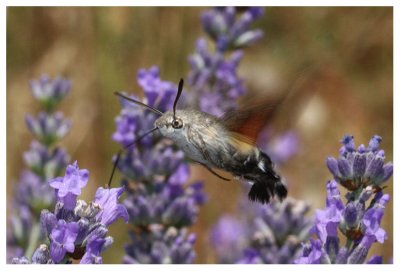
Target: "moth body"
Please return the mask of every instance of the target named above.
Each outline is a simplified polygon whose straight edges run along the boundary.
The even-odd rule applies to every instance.
[[[227,129],[219,119],[212,115],[196,110],[176,110],[175,114],[171,111],[165,113],[155,121],[155,125],[163,136],[170,139],[191,159],[205,166],[209,169],[216,168],[229,172],[239,179],[244,179],[254,184],[249,193],[249,198],[254,201],[259,201],[263,203],[269,202],[270,197],[277,195],[281,200],[286,196],[287,192],[286,188],[281,181],[279,175],[275,173],[272,163],[269,156],[251,144],[234,136],[234,134]]]

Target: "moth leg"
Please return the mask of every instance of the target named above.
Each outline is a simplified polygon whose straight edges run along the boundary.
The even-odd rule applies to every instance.
[[[199,162],[199,164],[203,165],[207,170],[216,176],[225,181],[231,181],[231,179],[226,178],[220,175],[211,169],[211,168],[204,164]]]
[[[231,181],[231,179],[226,178],[220,175],[214,171],[209,167],[205,164],[194,160],[189,158],[188,159],[203,166],[204,167],[210,172],[214,175],[225,181]]]

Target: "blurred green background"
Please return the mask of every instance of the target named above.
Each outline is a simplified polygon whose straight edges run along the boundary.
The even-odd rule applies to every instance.
[[[200,24],[200,14],[205,8],[108,7],[94,8],[57,7],[51,8],[7,7],[7,193],[11,197],[12,183],[18,180],[19,172],[24,168],[22,153],[27,150],[32,139],[24,123],[25,113],[36,114],[39,108],[28,89],[28,81],[45,73],[55,76],[60,74],[72,80],[72,90],[59,109],[74,122],[71,131],[62,142],[74,161],[78,160],[79,166],[90,171],[89,189],[84,190],[83,199],[91,200],[97,187],[106,183],[111,170],[111,158],[119,146],[110,139],[115,128],[114,120],[121,107],[112,92],[123,90],[142,95],[135,79],[137,69],[159,65],[162,79],[177,82],[179,78],[186,76],[189,68],[187,57],[193,52],[196,39],[201,36],[205,37]],[[286,89],[301,75],[305,78],[299,88],[307,95],[299,94],[280,110],[274,122],[278,130],[292,129],[300,136],[299,152],[280,171],[289,182],[289,196],[308,201],[314,210],[325,206],[325,182],[332,177],[324,164],[328,154],[337,157],[340,139],[347,133],[354,135],[357,144],[367,144],[372,135],[378,134],[383,137],[382,147],[386,153],[387,161],[393,161],[393,9],[384,7],[325,8],[297,7],[268,7],[265,16],[255,25],[264,31],[264,39],[246,50],[239,72],[250,92],[256,94]],[[192,179],[202,176],[205,180],[205,189],[209,196],[209,202],[201,209],[198,222],[190,229],[198,234],[196,263],[215,263],[208,236],[211,227],[222,213],[234,213],[236,209],[236,197],[241,189],[238,184],[219,181],[199,166],[192,166]],[[123,253],[123,244],[127,241],[126,225],[120,222],[110,228],[116,242],[105,254],[105,263],[119,263]],[[370,254],[382,254],[386,263],[393,256],[392,200],[384,216],[383,226],[388,232],[388,239],[384,245],[375,244]],[[392,180],[385,190],[392,195]],[[313,72],[308,72],[310,66],[317,67]]]

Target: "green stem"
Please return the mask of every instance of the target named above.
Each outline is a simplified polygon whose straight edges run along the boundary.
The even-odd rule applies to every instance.
[[[34,223],[31,229],[29,241],[28,246],[25,253],[25,257],[26,257],[29,259],[31,259],[36,248],[37,248],[39,239],[40,237],[40,224],[38,223]]]
[[[346,247],[348,250],[349,252],[351,249],[352,244],[353,246],[353,241],[351,239],[347,238],[346,241]]]

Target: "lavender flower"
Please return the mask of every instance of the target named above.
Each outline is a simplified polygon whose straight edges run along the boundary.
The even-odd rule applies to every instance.
[[[125,176],[128,195],[124,202],[129,214],[131,223],[135,226],[136,230],[131,233],[132,245],[128,245],[126,249],[127,254],[125,258],[126,262],[149,263],[158,263],[168,261],[172,263],[181,263],[193,261],[194,254],[192,247],[193,237],[183,246],[187,247],[186,255],[179,255],[184,252],[174,247],[182,243],[181,236],[174,242],[165,240],[162,236],[167,235],[169,228],[180,229],[189,226],[196,220],[200,206],[205,200],[200,182],[189,185],[185,185],[190,174],[188,165],[184,161],[183,152],[174,149],[170,141],[162,138],[157,134],[153,134],[128,150],[121,158],[118,167]],[[123,108],[120,115],[116,119],[117,129],[112,138],[124,146],[128,145],[145,131],[153,127],[156,117],[153,112],[144,111],[140,108],[125,101],[121,101]],[[160,79],[158,68],[153,67],[148,70],[139,70],[137,79],[139,84],[144,90],[144,97],[143,102],[164,111],[171,110],[176,93],[176,85]],[[146,258],[139,256],[136,252],[136,247],[140,250],[147,243],[157,242],[154,253],[160,253],[159,248],[163,250],[162,255]],[[163,225],[159,230],[149,232],[145,229],[157,227],[154,225]],[[134,179],[135,186],[130,185]],[[147,236],[142,238],[136,236]]]
[[[248,231],[250,231],[246,222],[233,216],[229,215],[223,215],[213,227],[210,235],[211,243],[215,251],[219,263],[231,263],[235,262],[242,256],[243,252],[248,245],[248,238],[251,233]],[[245,257],[247,261],[252,261],[256,253],[252,250],[247,250],[245,253]],[[244,263],[243,261],[238,263]]]
[[[165,228],[161,225],[154,224],[148,227],[148,231],[141,232],[140,234],[131,234],[132,244],[126,247],[127,255],[124,257],[123,262],[129,264],[145,263],[146,264],[152,263],[161,264],[169,264],[173,263],[177,264],[190,263],[194,262],[195,254],[192,248],[196,239],[194,234],[188,234],[186,229],[179,230],[174,227]]]
[[[24,161],[29,170],[23,170],[19,182],[17,182],[14,188],[15,194],[12,204],[11,224],[13,227],[8,228],[7,240],[8,248],[8,258],[21,257],[21,252],[26,256],[20,260],[27,263],[32,262],[26,259],[32,259],[33,263],[45,261],[32,258],[36,252],[40,254],[41,249],[36,251],[32,250],[46,237],[41,234],[38,220],[41,210],[49,208],[55,203],[55,197],[50,188],[46,182],[49,178],[53,178],[59,174],[69,161],[69,157],[65,150],[58,147],[54,147],[55,143],[62,139],[68,131],[70,126],[69,120],[65,120],[61,112],[53,112],[55,108],[70,90],[70,82],[59,77],[52,81],[47,76],[43,76],[38,80],[32,80],[30,85],[33,96],[37,99],[45,112],[40,112],[37,118],[27,115],[26,118],[26,125],[36,139],[31,144],[31,148],[24,153]]]
[[[237,72],[238,66],[243,54],[239,49],[257,41],[262,35],[262,30],[250,30],[251,24],[263,14],[263,9],[257,7],[248,9],[237,19],[235,8],[231,7],[225,8],[217,8],[204,12],[201,19],[204,29],[212,38],[216,44],[216,48],[215,52],[209,51],[205,40],[201,38],[197,40],[195,53],[189,57],[189,63],[191,67],[187,81],[192,91],[190,97],[188,97],[188,104],[203,111],[219,117],[225,113],[233,110],[237,108],[237,99],[245,94],[246,90],[243,83],[243,80],[238,77]],[[224,54],[232,50],[229,59]]]
[[[193,93],[189,99],[189,103],[193,106],[198,108],[202,111],[218,116],[222,116],[226,112],[236,108],[236,100],[246,92],[242,80],[237,77],[237,69],[242,55],[242,51],[236,51],[232,54],[230,59],[224,59],[224,56],[220,53],[213,54],[207,51],[206,41],[202,39],[197,40],[196,52],[188,59],[192,69],[189,74],[188,82],[191,87]]]
[[[328,169],[333,173],[336,180],[332,180],[327,183],[327,191],[326,208],[322,210],[317,210],[315,222],[311,232],[316,235],[318,239],[311,239],[311,245],[305,245],[303,249],[303,256],[296,260],[295,263],[334,263],[343,264],[364,263],[370,248],[376,242],[383,243],[387,236],[385,230],[380,227],[385,207],[390,198],[388,194],[383,194],[379,185],[390,178],[394,166],[390,163],[384,165],[383,158],[383,150],[378,149],[382,138],[378,136],[373,136],[367,149],[361,144],[356,152],[353,136],[345,136],[342,141],[341,155],[338,160],[329,157],[327,161]],[[346,194],[347,203],[343,205],[336,179],[349,190]],[[346,239],[346,246],[340,247],[338,232],[343,234]],[[368,200],[375,194],[371,201]],[[375,263],[375,258],[370,260]]]
[[[56,190],[57,197],[58,201],[63,203],[64,208],[71,210],[75,207],[76,201],[77,196],[81,194],[81,190],[87,183],[89,177],[89,173],[86,169],[80,170],[78,167],[76,160],[73,164],[67,167],[65,177],[58,177],[54,179],[49,180],[49,185]]]
[[[65,96],[69,93],[71,84],[69,80],[64,79],[60,77],[58,77],[52,80],[46,75],[42,75],[38,80],[30,80],[30,87],[32,91],[33,96],[39,101],[42,107],[46,109],[47,112],[51,112],[57,106],[59,102],[63,100]]]
[[[125,146],[133,142],[139,134],[151,129],[157,116],[151,112],[142,112],[144,111],[135,105],[125,100],[121,100],[121,104],[123,108],[120,115],[116,119],[116,123],[117,127],[116,131],[113,135],[113,140]],[[143,102],[160,110],[161,111],[171,110],[176,92],[176,85],[167,81],[162,81],[159,76],[159,71],[157,67],[154,66],[147,70],[143,69],[139,70],[137,77],[138,83],[143,89],[145,97],[144,97]],[[141,144],[147,145],[152,143],[150,136],[141,140]],[[132,96],[132,98],[137,99],[137,97]]]
[[[301,243],[308,239],[311,222],[305,215],[309,211],[309,206],[303,202],[289,198],[282,203],[274,202],[266,206],[262,206],[257,208],[253,223],[250,225],[252,234],[248,247],[244,253],[244,256],[237,263],[292,263],[298,256],[301,250]]]
[[[170,141],[162,138],[156,133],[145,138],[138,144],[132,147],[121,157],[118,169],[123,173],[128,195],[124,202],[135,230],[131,232],[132,244],[127,246],[124,262],[129,263],[189,263],[193,261],[194,255],[192,248],[195,238],[190,234],[187,240],[179,233],[196,221],[200,204],[204,204],[205,198],[201,183],[186,184],[189,174],[189,168],[184,159],[183,152],[176,150]],[[186,85],[191,91],[181,99],[179,105],[187,105],[218,116],[237,107],[236,100],[246,92],[243,83],[236,73],[243,52],[234,49],[248,45],[254,41],[261,35],[261,31],[250,31],[250,24],[263,13],[261,8],[252,8],[247,11],[236,21],[235,10],[229,7],[225,12],[233,15],[225,21],[227,29],[213,30],[218,24],[219,12],[224,13],[226,9],[217,9],[212,12],[206,12],[203,16],[203,25],[208,33],[214,36],[217,44],[215,52],[209,51],[203,38],[198,40],[195,53],[189,58],[191,68]],[[127,146],[142,134],[154,126],[154,122],[157,116],[123,100],[121,113],[116,119],[117,128],[112,138],[123,146]],[[143,102],[163,111],[171,110],[176,93],[176,85],[160,79],[158,68],[153,67],[148,70],[139,70],[137,80],[144,92]],[[166,236],[170,236],[172,231],[177,238],[169,240]],[[229,58],[224,55],[229,49],[233,51]]]
[[[127,222],[129,217],[126,209],[122,204],[118,204],[118,200],[125,188],[118,188],[106,189],[99,187],[96,193],[95,200],[88,204],[84,201],[75,199],[81,193],[81,189],[87,184],[89,173],[87,169],[79,169],[77,162],[75,162],[67,167],[65,177],[59,177],[53,180],[49,180],[49,184],[56,190],[57,196],[57,202],[54,212],[46,210],[42,210],[40,220],[41,230],[48,239],[49,244],[49,248],[44,244],[40,245],[34,254],[31,261],[25,257],[14,258],[12,263],[69,263],[73,259],[80,259],[82,264],[95,263],[102,263],[101,253],[113,243],[112,237],[108,236],[108,227],[119,218],[123,218]],[[65,200],[70,195],[71,200]]]
[[[379,149],[379,146],[382,139],[381,137],[376,135],[372,137],[367,148],[361,144],[356,151],[353,137],[348,135],[343,137],[342,142],[343,146],[340,151],[340,155],[338,159],[331,157],[327,157],[327,167],[334,176],[336,181],[351,191],[357,190],[360,186],[364,187],[371,185],[375,187],[379,187],[389,179],[393,172],[393,165],[391,162],[384,164],[385,155],[383,150]]]
[[[66,120],[61,112],[57,112],[53,114],[49,114],[45,112],[40,112],[37,118],[35,118],[30,115],[26,115],[26,124],[29,129],[34,136],[44,145],[49,146],[53,144],[63,138],[68,132],[72,123],[68,120]]]
[[[262,31],[258,30],[249,30],[249,26],[263,14],[263,8],[257,7],[248,8],[236,21],[236,11],[234,7],[226,7],[224,8],[217,8],[204,12],[201,18],[204,29],[216,43],[219,51],[224,51],[233,48],[238,48],[246,46],[255,42],[262,37]]]

